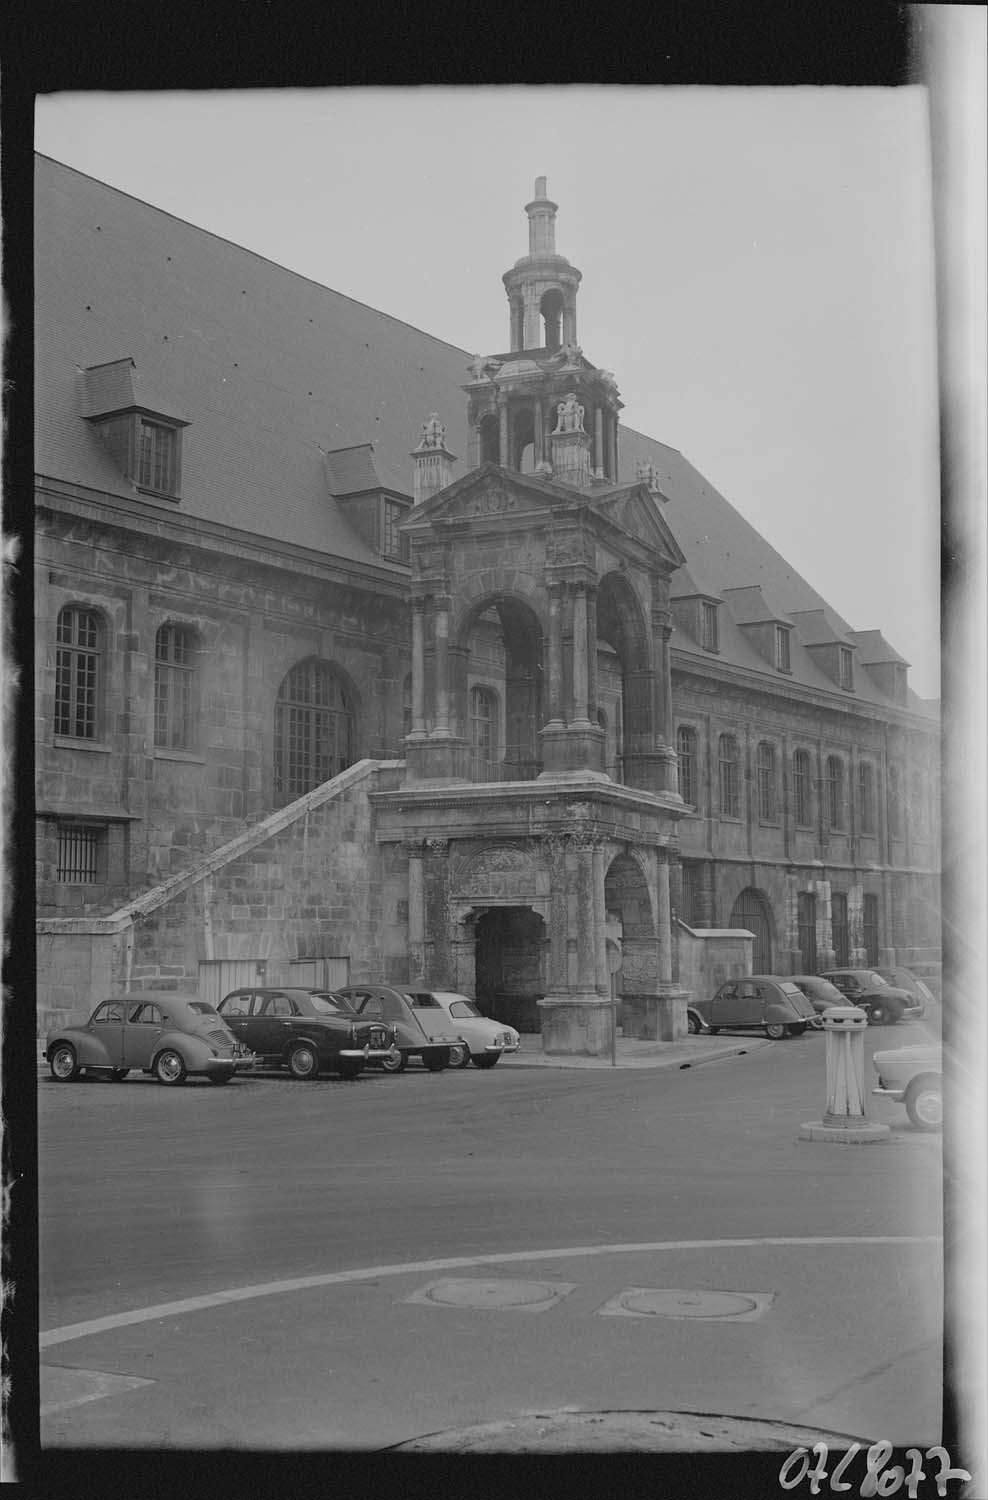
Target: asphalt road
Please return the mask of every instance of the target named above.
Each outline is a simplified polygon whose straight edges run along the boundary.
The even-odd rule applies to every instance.
[[[690,1070],[568,1072],[502,1064],[495,1069],[299,1083],[271,1072],[218,1090],[202,1082],[171,1090],[134,1076],[123,1083],[39,1081],[40,1273],[43,1445],[80,1446],[382,1449],[430,1433],[560,1409],[706,1412],[793,1423],[872,1441],[928,1445],[940,1439],[940,1137],[913,1131],[901,1106],[869,1098],[869,1115],[892,1126],[886,1144],[843,1147],[798,1139],[801,1122],[820,1118],[825,1104],[824,1037],[812,1034]],[[921,1040],[920,1025],[868,1030],[866,1068],[873,1049]]]

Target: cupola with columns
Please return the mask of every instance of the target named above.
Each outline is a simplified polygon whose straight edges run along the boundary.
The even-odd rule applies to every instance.
[[[556,204],[547,197],[546,177],[538,177],[533,200],[525,206],[529,221],[529,252],[502,276],[510,309],[510,348],[504,353],[476,357],[470,367],[472,379],[463,387],[468,396],[468,468],[488,462],[581,488],[618,482],[618,414],[622,406],[614,376],[587,361],[577,340],[577,293],[582,273],[555,251]]]

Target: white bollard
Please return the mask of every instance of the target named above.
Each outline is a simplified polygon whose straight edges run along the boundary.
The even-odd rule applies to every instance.
[[[889,1139],[889,1127],[866,1119],[864,1076],[864,1035],[868,1022],[867,1013],[856,1007],[835,1007],[824,1011],[821,1019],[826,1035],[826,1064],[827,1096],[826,1111],[822,1120],[802,1123],[799,1134],[802,1139],[850,1144],[860,1144]]]

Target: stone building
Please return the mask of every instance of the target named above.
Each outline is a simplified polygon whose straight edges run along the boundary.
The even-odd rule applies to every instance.
[[[744,967],[789,973],[830,963],[935,957],[939,950],[937,712],[908,689],[907,665],[876,629],[853,630],[675,450],[622,426],[617,381],[583,354],[576,335],[580,272],[555,250],[555,209],[541,177],[528,207],[529,252],[505,274],[510,347],[486,358],[464,352],[40,156],[37,165],[37,745],[39,1029],[109,986],[192,981],[216,995],[244,977],[426,981],[475,993],[489,1011],[542,1030],[547,1049],[604,1052],[619,998],[625,1032],[672,1037],[684,1026],[684,993]]]

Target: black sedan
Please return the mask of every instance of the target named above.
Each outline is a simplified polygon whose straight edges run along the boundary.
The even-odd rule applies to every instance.
[[[923,1015],[926,1006],[907,990],[890,984],[877,971],[866,968],[841,968],[823,972],[821,976],[835,985],[850,1003],[866,1011],[871,1024],[895,1024],[901,1020],[918,1018]]]
[[[359,1019],[348,1005],[329,992],[296,988],[244,987],[229,993],[217,1007],[230,1030],[268,1065],[284,1066],[298,1079],[314,1079],[323,1068],[335,1072],[345,1079],[355,1079],[368,1062],[386,1060],[394,1055],[394,1030],[390,1025],[369,1018]]]
[[[814,975],[795,974],[790,976],[792,981],[810,1001],[818,1017],[826,1010],[832,1007],[848,1007],[851,1001],[832,983],[827,979]]]
[[[449,1065],[460,1066],[468,1048],[463,1038],[443,1024],[448,1019],[442,1010],[416,1010],[408,993],[390,986],[368,985],[343,988],[336,993],[364,1018],[374,1018],[385,1022],[395,1030],[398,1056],[390,1055],[379,1060],[384,1071],[395,1073],[403,1071],[411,1057],[419,1057],[427,1069],[436,1073]]]

